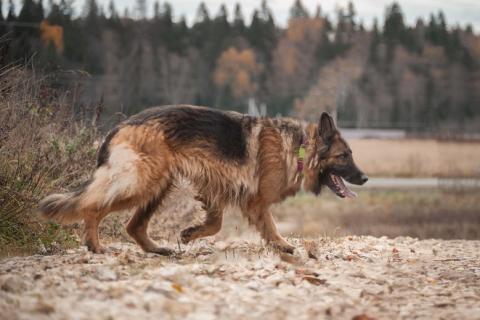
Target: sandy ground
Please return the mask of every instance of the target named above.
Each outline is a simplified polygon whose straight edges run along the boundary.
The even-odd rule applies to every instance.
[[[5,319],[272,319],[371,319],[480,319],[480,241],[463,241],[420,240],[404,237],[393,239],[355,236],[334,239],[322,238],[311,240],[290,239],[298,248],[293,256],[276,253],[255,240],[242,240],[214,241],[209,238],[181,248],[183,252],[173,259],[144,253],[135,244],[114,242],[108,245],[110,253],[103,255],[90,254],[84,247],[52,255],[8,258],[0,261],[0,318]]]

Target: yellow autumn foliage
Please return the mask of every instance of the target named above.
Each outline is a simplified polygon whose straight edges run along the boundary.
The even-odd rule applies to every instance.
[[[261,70],[261,65],[256,60],[255,53],[250,49],[246,49],[240,51],[232,47],[222,53],[218,59],[216,68],[214,74],[214,83],[219,88],[224,88],[228,86],[232,89],[232,93],[235,98],[247,97],[255,93],[257,89],[257,78]]]
[[[40,25],[41,39],[45,46],[47,46],[51,43],[53,43],[58,53],[62,53],[64,48],[63,37],[63,27],[56,25],[50,25],[47,20],[43,20]]]

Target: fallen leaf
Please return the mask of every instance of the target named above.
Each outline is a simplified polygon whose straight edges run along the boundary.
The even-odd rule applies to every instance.
[[[309,252],[308,253],[308,257],[311,259],[318,260],[318,258],[313,254]]]
[[[177,283],[172,283],[172,285],[171,285],[173,289],[174,289],[178,292],[181,293],[185,292],[184,291],[181,285]]]
[[[301,263],[301,262],[300,258],[291,254],[284,253],[280,253],[280,259],[283,261],[288,263],[297,265]]]
[[[315,242],[310,240],[304,240],[303,243],[303,245],[305,249],[307,252],[309,258],[316,260],[318,260],[317,255],[316,257],[317,250],[317,246]]]
[[[55,311],[54,307],[50,304],[41,299],[39,299],[35,307],[35,311],[45,314],[50,314],[54,312]]]
[[[309,269],[299,268],[295,270],[295,274],[301,276],[314,276],[316,277],[320,275],[318,273],[314,271]]]
[[[314,285],[322,285],[326,284],[327,280],[318,278],[313,276],[303,276],[302,279],[305,280]]]

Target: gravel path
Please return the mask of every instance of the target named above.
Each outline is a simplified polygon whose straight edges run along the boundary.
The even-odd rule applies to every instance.
[[[313,241],[289,239],[298,246],[295,256],[280,255],[254,241],[234,240],[229,242],[204,240],[181,248],[186,251],[178,258],[167,258],[141,252],[135,245],[128,243],[113,243],[109,244],[110,254],[94,255],[81,248],[54,255],[7,258],[0,262],[0,319],[285,319],[413,319],[480,319],[480,241],[462,241],[420,240],[409,238],[346,237],[337,239],[323,238]]]

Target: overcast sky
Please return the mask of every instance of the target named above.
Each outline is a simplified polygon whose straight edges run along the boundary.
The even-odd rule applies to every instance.
[[[443,10],[447,18],[447,22],[451,25],[459,24],[463,26],[469,23],[473,25],[476,32],[480,31],[480,0],[400,0],[399,2],[402,8],[408,23],[414,23],[418,16],[428,17],[431,12],[438,12],[439,9]],[[356,8],[358,13],[358,18],[364,22],[367,26],[371,25],[373,18],[378,17],[381,22],[384,14],[385,7],[393,2],[390,0],[359,0],[354,2]],[[187,17],[188,22],[192,23],[198,7],[201,1],[183,0],[171,0],[170,2],[173,6],[175,18],[183,15]],[[346,6],[348,0],[303,0],[304,5],[313,13],[318,3],[320,4],[323,11],[333,18],[335,15],[335,8],[338,6]],[[289,9],[294,0],[268,0],[268,4],[272,9],[277,22],[281,25],[285,25],[288,18]],[[218,11],[219,7],[222,3],[226,4],[231,15],[234,6],[237,1],[227,0],[204,0],[210,11],[211,15],[215,15]],[[244,16],[249,20],[251,16],[251,12],[260,5],[261,0],[241,0]],[[122,14],[125,7],[129,7],[132,13],[136,0],[113,0],[119,11]],[[86,0],[74,0],[75,7],[78,13],[80,13]],[[97,2],[107,8],[109,0],[97,0]],[[154,0],[147,0],[147,4],[150,9],[153,7]],[[22,0],[16,0],[18,4]],[[44,0],[44,4],[49,2]]]

